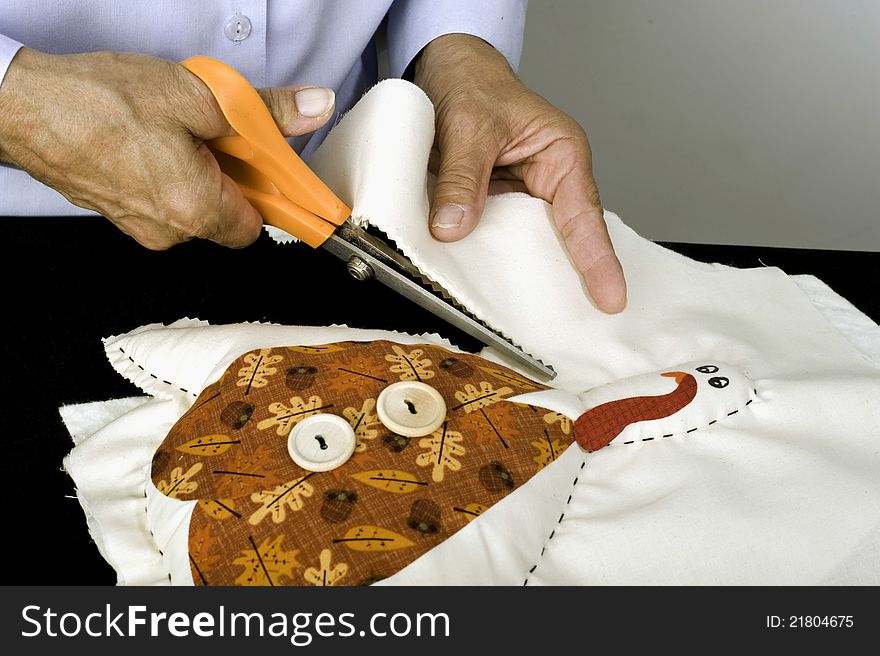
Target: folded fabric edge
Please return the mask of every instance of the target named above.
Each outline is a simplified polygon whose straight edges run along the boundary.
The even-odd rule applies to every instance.
[[[161,398],[173,398],[177,395],[170,390],[174,387],[173,381],[159,381],[158,379],[137,362],[118,345],[122,342],[135,336],[157,330],[202,327],[210,325],[207,321],[185,317],[167,325],[159,323],[143,325],[123,334],[110,336],[102,339],[106,357],[115,371],[149,395]],[[165,385],[158,385],[161,382]]]
[[[183,501],[166,496],[156,488],[148,476],[144,490],[144,503],[150,532],[159,560],[156,567],[155,577],[161,580],[162,584],[194,586],[193,572],[190,567],[189,546],[190,532],[189,527],[192,515],[198,504],[197,500]],[[202,584],[207,585],[207,581],[202,578]]]
[[[62,420],[76,446],[62,461],[62,469],[73,481],[77,500],[85,516],[87,528],[92,539],[100,554],[113,569],[117,576],[117,585],[126,585],[124,569],[114,556],[113,550],[108,546],[106,539],[107,531],[100,518],[101,513],[93,511],[88,495],[83,492],[86,473],[74,462],[73,455],[78,447],[86,442],[99,430],[128,412],[151,400],[144,397],[128,397],[106,401],[64,406],[58,409]],[[137,529],[135,518],[132,517],[132,528]],[[88,467],[98,463],[86,463]]]
[[[847,299],[836,292],[825,282],[813,275],[795,275],[789,277],[807,297],[824,318],[872,363],[880,367],[880,326],[872,319]]]
[[[99,519],[92,511],[87,497],[81,493],[80,489],[76,482],[78,477],[74,474],[75,469],[70,466],[69,455],[63,459],[62,469],[75,483],[76,498],[84,514],[89,534],[99,553],[113,569],[117,576],[117,585],[125,585],[122,570],[113,556],[112,552],[108,549],[104,539],[106,533]]]
[[[73,480],[77,496],[86,517],[89,532],[101,555],[117,574],[117,585],[168,585],[168,573],[162,552],[163,536],[154,532],[147,512],[150,463],[156,447],[164,435],[147,429],[147,424],[164,425],[180,412],[180,405],[173,400],[150,398],[142,402],[125,404],[119,399],[104,403],[107,417],[112,409],[117,410],[112,419],[74,447],[63,461],[63,469]],[[69,417],[77,412],[77,407],[64,408],[64,414]]]
[[[104,426],[125,413],[149,401],[149,397],[126,397],[120,399],[62,406],[58,410],[63,423],[70,434],[75,446],[83,443]],[[118,577],[117,584],[124,584],[120,570],[103,540],[105,532],[97,516],[92,510],[88,500],[77,484],[77,479],[70,468],[70,455],[62,461],[62,469],[73,481],[76,498],[84,513],[89,534],[101,555],[113,568]]]

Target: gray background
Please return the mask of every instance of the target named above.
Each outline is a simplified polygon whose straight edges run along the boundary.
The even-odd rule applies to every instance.
[[[604,204],[645,237],[658,240],[880,251],[880,0],[530,0],[520,75],[524,82],[580,121],[587,131],[593,148],[595,172]]]

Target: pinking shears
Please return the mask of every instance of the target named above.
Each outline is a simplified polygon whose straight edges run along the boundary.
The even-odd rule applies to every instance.
[[[377,280],[488,346],[533,375],[546,381],[556,375],[551,367],[525,352],[502,334],[492,329],[462,306],[444,289],[426,276],[404,255],[377,235],[351,221],[351,210],[302,160],[284,138],[258,92],[232,67],[208,57],[196,56],[182,61],[181,65],[200,79],[213,94],[220,108],[236,135],[212,139],[207,142],[222,171],[237,183],[245,197],[263,217],[264,222],[286,232],[314,248],[322,247],[344,261],[350,274],[359,280]]]

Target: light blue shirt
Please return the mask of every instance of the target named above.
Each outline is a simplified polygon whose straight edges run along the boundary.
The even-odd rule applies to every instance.
[[[515,69],[520,57],[527,0],[125,0],[0,0],[0,84],[15,53],[22,45],[49,53],[60,54],[105,50],[146,53],[176,62],[198,53],[219,59],[234,67],[256,87],[315,84],[335,89],[338,113],[345,113],[378,78],[376,32],[386,26],[389,76],[400,77],[420,50],[435,37],[452,33],[466,33],[480,37],[502,52]],[[90,214],[16,168],[0,165],[0,216],[38,216]],[[316,148],[335,121],[335,116],[300,148],[305,158]]]

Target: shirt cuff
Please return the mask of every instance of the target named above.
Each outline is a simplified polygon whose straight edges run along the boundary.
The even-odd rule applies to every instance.
[[[22,46],[22,44],[5,36],[0,33],[0,85],[2,85],[6,72],[12,60]]]
[[[389,74],[394,77],[402,77],[410,63],[429,42],[442,35],[457,33],[469,34],[483,39],[504,55],[513,69],[517,69],[521,53],[527,5],[527,0],[445,0],[441,5],[434,0],[396,0],[389,11],[387,28],[389,61]]]

